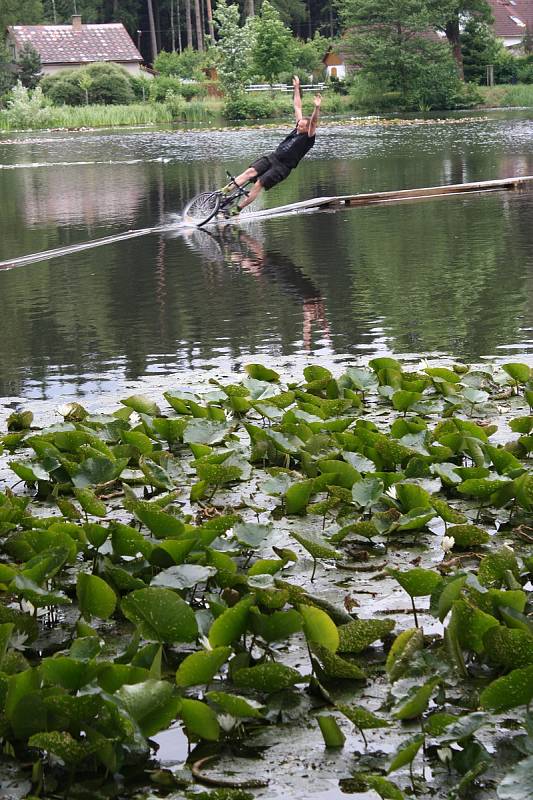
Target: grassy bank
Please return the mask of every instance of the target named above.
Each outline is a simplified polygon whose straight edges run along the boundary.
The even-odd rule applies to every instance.
[[[212,97],[188,101],[177,97],[166,103],[149,102],[124,105],[53,106],[42,108],[37,115],[30,109],[25,113],[14,115],[5,110],[0,111],[0,130],[10,130],[54,128],[90,128],[179,123],[199,123],[220,122],[223,118],[223,100]],[[282,118],[292,114],[292,96],[288,93],[271,94],[262,92],[248,94],[234,106],[235,118],[244,120],[273,119]],[[478,87],[483,99],[481,107],[533,107],[533,85],[519,84],[488,87]],[[352,94],[342,95],[329,91],[324,94],[322,106],[322,116],[348,114],[352,113],[359,114],[369,113],[368,98],[363,109],[359,98]],[[303,113],[311,113],[313,102],[312,94],[305,94],[303,100]],[[388,108],[386,113],[394,113],[395,108]]]
[[[499,85],[491,87],[479,87],[480,91],[484,98],[484,107],[533,107],[533,84],[516,84],[514,85]]]

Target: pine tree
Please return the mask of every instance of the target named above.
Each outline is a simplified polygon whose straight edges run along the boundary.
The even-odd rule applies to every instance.
[[[26,42],[19,51],[19,55],[17,61],[18,73],[18,77],[24,87],[31,89],[35,88],[39,82],[42,75],[42,65],[40,55],[30,43]]]

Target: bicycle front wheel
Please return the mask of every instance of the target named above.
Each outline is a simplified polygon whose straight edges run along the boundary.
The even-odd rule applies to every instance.
[[[200,226],[206,223],[216,215],[220,205],[220,194],[217,192],[204,192],[194,197],[187,205],[184,210],[183,215],[184,221],[197,226]]]

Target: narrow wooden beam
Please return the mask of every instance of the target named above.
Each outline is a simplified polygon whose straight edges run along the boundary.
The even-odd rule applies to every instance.
[[[369,205],[378,203],[395,202],[420,198],[429,198],[453,194],[458,194],[507,190],[533,187],[533,176],[524,176],[485,181],[418,188],[401,190],[316,198],[256,212],[252,212],[254,218],[268,217],[276,215],[321,208],[332,208],[343,206]]]

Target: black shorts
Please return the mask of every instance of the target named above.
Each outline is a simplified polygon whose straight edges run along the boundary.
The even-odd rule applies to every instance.
[[[262,185],[267,191],[285,179],[291,171],[291,168],[287,166],[277,159],[272,153],[261,157],[251,164],[250,167],[255,169]]]

